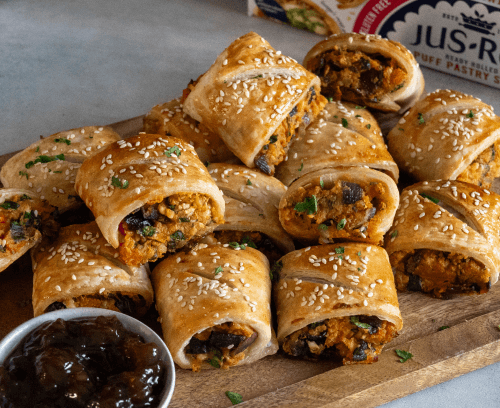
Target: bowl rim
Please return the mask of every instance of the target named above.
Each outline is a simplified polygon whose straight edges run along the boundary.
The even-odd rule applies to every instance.
[[[0,365],[2,365],[12,352],[25,337],[43,323],[56,320],[61,317],[64,320],[72,320],[82,318],[88,318],[100,316],[116,316],[124,326],[127,329],[143,336],[146,342],[155,342],[160,348],[163,360],[166,365],[166,377],[165,386],[162,392],[163,396],[158,403],[158,408],[163,408],[168,406],[174,392],[176,376],[174,363],[170,351],[161,337],[151,328],[141,321],[123,313],[101,308],[81,307],[83,308],[71,308],[58,310],[46,313],[30,319],[15,328],[0,341]]]

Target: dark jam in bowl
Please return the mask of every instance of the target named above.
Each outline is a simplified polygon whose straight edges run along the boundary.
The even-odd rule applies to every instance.
[[[154,343],[145,343],[142,337],[124,328],[122,324],[116,316],[99,316],[95,318],[85,318],[65,321],[60,319],[44,323],[28,335],[10,355],[0,370],[0,408],[109,408],[113,407],[120,408],[157,407],[160,400],[166,377],[166,366],[160,358],[160,348]]]

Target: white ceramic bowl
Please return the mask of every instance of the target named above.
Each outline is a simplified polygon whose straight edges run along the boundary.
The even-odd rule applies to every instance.
[[[164,361],[166,369],[166,376],[165,384],[158,407],[163,408],[167,407],[173,394],[175,383],[175,369],[173,360],[169,351],[162,339],[148,326],[136,319],[124,314],[106,309],[94,308],[69,308],[51,312],[41,315],[26,322],[17,327],[6,336],[0,343],[0,365],[2,365],[12,352],[25,337],[44,322],[51,321],[58,319],[69,320],[80,318],[88,318],[100,316],[116,316],[125,328],[142,336],[146,342],[155,342],[159,347],[161,359]]]

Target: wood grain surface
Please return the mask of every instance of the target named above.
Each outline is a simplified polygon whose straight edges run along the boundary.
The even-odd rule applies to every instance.
[[[374,407],[485,366],[500,361],[500,285],[495,285],[489,293],[478,296],[462,296],[447,300],[434,299],[419,293],[404,293],[399,295],[400,308],[404,321],[404,327],[399,336],[386,346],[377,363],[369,365],[341,366],[337,363],[304,361],[288,358],[280,354],[268,357],[249,366],[234,367],[228,370],[204,370],[198,373],[176,368],[176,386],[170,406],[175,408],[186,407],[231,407],[231,403],[225,395],[225,391],[237,392],[243,396],[243,407],[280,407],[289,406],[309,408],[320,407],[325,408]],[[31,302],[32,280],[31,262],[29,256],[25,255],[13,265],[0,274],[0,339],[17,326],[33,316]],[[137,133],[142,128],[142,116],[111,125],[123,138]],[[142,320],[161,334],[161,329],[156,320],[158,315],[152,307],[150,311]],[[394,349],[401,349],[411,352],[415,357],[402,364]],[[0,156],[0,167],[12,155]],[[438,330],[443,326],[450,326],[444,330]]]

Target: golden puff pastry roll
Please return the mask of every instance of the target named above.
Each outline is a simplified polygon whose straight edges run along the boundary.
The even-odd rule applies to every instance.
[[[315,45],[307,54],[304,60],[304,66],[309,70],[320,77],[323,94],[336,100],[346,100],[384,112],[396,112],[403,113],[418,100],[424,89],[424,79],[419,66],[411,52],[401,44],[375,35],[352,33],[342,33],[333,35]]]
[[[471,96],[452,90],[438,90],[429,94],[410,109],[388,135],[388,148],[401,169],[411,174],[418,180],[458,180],[478,185],[488,189],[492,187],[494,180],[500,176],[500,118],[494,114],[492,107]]]
[[[247,166],[251,168],[256,167],[268,175],[274,175],[275,166],[284,160],[290,142],[300,125],[306,125],[316,116],[326,103],[326,99],[320,95],[320,82],[318,77],[308,71],[294,60],[283,55],[256,33],[251,32],[234,41],[228,48],[221,53],[207,72],[199,78],[195,86],[184,101],[183,110],[194,119],[202,123],[213,132],[218,134],[232,152]]]
[[[202,124],[193,119],[182,110],[182,104],[180,99],[175,99],[168,102],[157,105],[148,112],[144,118],[144,125],[143,129],[145,133],[153,134],[168,135],[176,137],[190,143],[195,149],[201,161],[206,164],[215,162],[234,163],[240,162],[238,158],[229,150],[220,137],[209,130]]]
[[[165,341],[176,363],[182,368],[198,371],[202,368],[228,368],[232,366],[251,363],[277,351],[278,347],[276,339],[271,327],[271,311],[270,307],[271,287],[269,264],[267,258],[260,252],[251,248],[243,250],[226,245],[212,245],[200,244],[187,253],[180,253],[167,257],[153,270],[152,277],[158,311]]]
[[[335,242],[339,240],[348,241],[358,241],[382,245],[384,235],[391,227],[399,201],[399,192],[393,179],[381,172],[366,167],[344,167],[312,171],[294,182],[280,200],[279,215],[282,226],[292,237],[306,242],[323,244]]]
[[[35,316],[58,309],[82,307],[95,307],[113,310],[135,316],[141,316],[146,313],[153,301],[154,296],[149,276],[149,268],[147,264],[137,267],[125,265],[118,257],[119,253],[103,237],[96,223],[92,222],[88,224],[72,225],[61,229],[58,239],[53,242],[46,240],[31,252],[33,269],[33,306]]]
[[[359,243],[339,243],[335,245],[325,245],[310,247],[289,253],[279,260],[276,270],[278,281],[274,286],[273,296],[276,304],[278,324],[278,341],[284,352],[295,357],[319,359],[340,359],[344,364],[376,362],[384,345],[392,340],[403,327],[391,266],[386,252],[383,248]]]
[[[278,260],[282,255],[295,249],[293,241],[282,227],[279,219],[278,208],[281,197],[286,192],[286,188],[279,180],[243,166],[219,163],[208,165],[208,171],[224,195],[225,205],[224,224],[219,225],[209,239],[224,244],[229,244],[234,247],[239,246],[249,246],[259,250],[265,254],[271,262]]]
[[[379,126],[372,114],[366,108],[347,102],[334,101],[327,104],[323,110],[308,128],[300,130],[297,136],[291,143],[286,160],[278,166],[275,176],[287,186],[300,177],[310,172],[321,169],[348,166],[358,167],[365,166],[386,173],[397,183],[399,175],[398,167],[387,149]]]
[[[193,239],[198,238],[212,231],[219,224],[223,222],[225,204],[221,193],[191,145],[177,138],[146,134],[141,134],[112,144],[85,162],[78,172],[75,188],[88,207],[92,210],[102,234],[113,247],[119,249],[121,259],[127,264],[136,266],[161,257],[167,252],[173,252],[189,243]]]
[[[57,222],[53,218],[53,214],[56,210],[45,200],[41,200],[38,196],[34,195],[31,191],[11,188],[12,189],[0,189],[0,273],[15,261],[41,241],[43,234],[53,238],[57,234],[58,226]]]
[[[31,194],[35,194],[57,208],[60,213],[77,208],[82,204],[74,188],[74,184],[77,172],[83,161],[102,149],[108,144],[121,139],[119,135],[109,127],[87,126],[57,133],[42,139],[32,144],[8,160],[0,172],[0,180],[4,187],[29,190]]]
[[[401,195],[401,201],[393,225],[387,235],[385,244],[395,275],[396,286],[399,291],[420,291],[438,298],[448,298],[455,294],[486,293],[498,279],[500,260],[498,233],[500,226],[498,215],[500,208],[500,196],[474,185],[457,181],[433,181],[418,183],[406,188]]]

